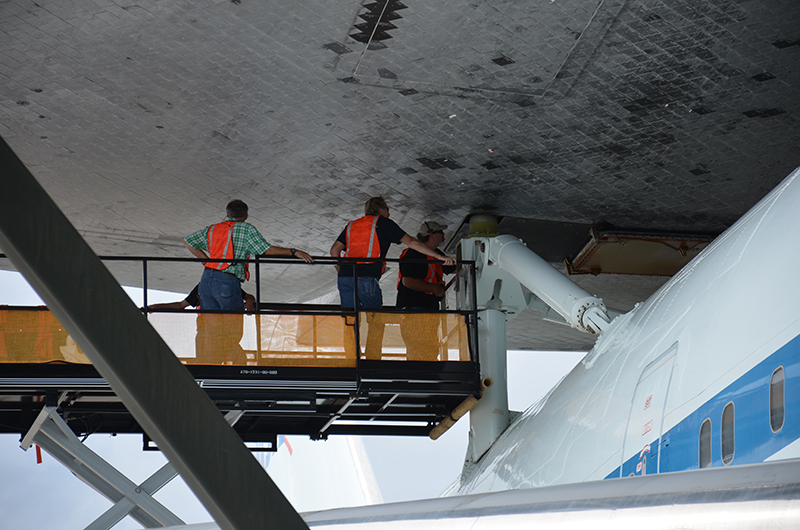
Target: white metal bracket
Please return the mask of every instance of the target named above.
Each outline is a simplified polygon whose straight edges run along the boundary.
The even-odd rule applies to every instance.
[[[115,504],[85,529],[88,530],[108,530],[128,515],[147,528],[155,528],[185,524],[182,520],[156,500],[152,496],[178,474],[168,462],[141,484],[136,485],[110,464],[82,443],[58,413],[56,407],[46,406],[42,410],[21,442],[22,449],[27,450],[34,442],[65,466],[79,478]]]

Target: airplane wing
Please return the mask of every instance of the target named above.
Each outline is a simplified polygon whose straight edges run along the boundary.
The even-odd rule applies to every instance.
[[[311,529],[352,530],[388,529],[395,530],[415,530],[436,529],[461,530],[543,528],[572,529],[591,527],[597,529],[632,530],[644,527],[660,530],[680,528],[686,530],[777,528],[794,527],[800,519],[800,460],[699,471],[689,471],[657,476],[633,477],[612,481],[594,482],[400,503],[354,508],[346,508],[302,514]],[[218,530],[218,526],[213,523],[171,527],[171,530]]]

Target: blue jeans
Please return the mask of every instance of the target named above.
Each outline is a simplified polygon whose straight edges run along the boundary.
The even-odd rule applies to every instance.
[[[372,360],[381,360],[384,331],[384,319],[382,314],[375,313],[367,315],[368,328],[365,352],[365,358]],[[382,293],[376,277],[358,277],[358,300],[359,310],[382,309]],[[354,309],[354,284],[353,277],[338,277],[337,283],[340,295],[342,309]],[[352,332],[345,329],[345,336]]]
[[[202,314],[198,316],[198,335],[195,345],[202,344],[202,348],[198,347],[197,361],[201,363],[247,365],[246,355],[240,344],[243,333],[243,315]],[[200,310],[226,310],[242,312],[244,308],[241,292],[241,284],[235,275],[207,268],[203,272],[199,286]]]
[[[377,277],[358,277],[358,295],[359,309],[381,309],[383,305],[382,300],[382,294]],[[353,277],[338,277],[337,285],[339,290],[342,309],[352,309],[355,307],[354,300],[354,284]]]
[[[232,274],[212,269],[205,268],[200,281],[199,288],[200,308],[206,310],[222,310],[243,311],[243,304],[241,292],[241,285],[237,277]]]

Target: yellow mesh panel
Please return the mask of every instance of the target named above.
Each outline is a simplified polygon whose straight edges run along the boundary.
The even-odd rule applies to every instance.
[[[467,336],[467,328],[464,316],[456,314],[422,313],[406,313],[398,314],[366,312],[361,313],[359,335],[362,352],[365,358],[375,360],[466,361],[470,360]]]
[[[15,362],[34,363],[70,360],[70,362],[88,362],[84,355],[80,353],[74,342],[62,326],[49,311],[42,311],[0,310],[0,362]]]
[[[340,316],[292,315],[243,315],[154,313],[149,316],[150,321],[181,360],[189,364],[201,364],[220,365],[226,364],[256,366],[261,365],[282,366],[355,367],[354,348],[345,348],[345,341],[348,337],[345,331],[344,318]],[[354,344],[352,331],[349,335],[350,344]]]
[[[355,367],[354,317],[307,315],[239,315],[187,313],[152,313],[148,315],[149,321],[181,361],[187,364],[254,366],[288,366]],[[462,315],[425,313],[405,314],[368,313],[360,313],[361,349],[367,359],[447,361],[469,360],[466,324]],[[28,311],[0,310],[0,362],[43,363],[57,361],[89,364],[88,360],[65,330],[49,311]]]

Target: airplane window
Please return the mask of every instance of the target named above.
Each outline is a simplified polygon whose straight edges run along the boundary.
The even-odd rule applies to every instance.
[[[784,408],[784,381],[785,379],[783,367],[779,367],[773,372],[770,383],[770,424],[773,432],[777,432],[782,429],[784,422],[785,409]]]
[[[710,419],[706,419],[701,426],[699,438],[699,466],[701,469],[711,467],[711,423]]]
[[[722,415],[721,438],[722,456],[723,464],[726,465],[730,464],[733,459],[735,450],[734,427],[734,406],[732,402],[729,402],[725,407]]]

